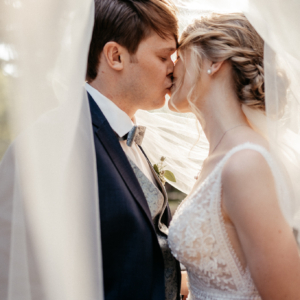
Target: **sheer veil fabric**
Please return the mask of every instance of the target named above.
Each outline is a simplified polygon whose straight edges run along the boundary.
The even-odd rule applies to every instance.
[[[96,165],[94,151],[91,119],[84,84],[88,52],[93,26],[94,0],[85,0],[59,1],[55,0],[33,1],[5,1],[3,15],[6,19],[5,28],[5,37],[13,55],[13,70],[9,83],[11,130],[19,134],[3,158],[0,170],[0,299],[14,300],[103,299],[100,234]]]
[[[5,19],[4,35],[13,55],[13,60],[10,84],[10,111],[12,132],[19,134],[3,158],[0,169],[0,298],[10,300],[103,299],[100,232],[97,179],[91,123],[88,104],[83,86],[85,78],[87,56],[93,25],[94,8],[92,0],[47,0],[41,1],[5,0],[1,13]],[[180,15],[180,30],[195,18],[210,11],[244,11],[251,23],[265,40],[266,116],[244,107],[245,113],[253,126],[269,139],[272,153],[284,168],[286,182],[280,182],[278,187],[288,189],[292,195],[279,200],[284,214],[291,225],[296,229],[300,228],[299,200],[300,160],[300,91],[299,87],[300,73],[300,57],[299,50],[300,36],[298,15],[300,4],[292,0],[253,0],[249,1],[211,0],[176,0]],[[208,143],[201,128],[193,116],[170,113],[166,108],[155,112],[138,111],[137,116],[138,124],[148,126],[143,146],[153,164],[158,162],[161,156],[165,156],[167,168],[173,171],[177,177],[176,187],[187,194],[192,188],[197,174],[208,152]],[[278,71],[287,78],[284,84],[278,84]]]
[[[298,51],[300,42],[300,32],[299,34],[300,22],[298,15],[300,8],[300,3],[297,1],[290,1],[283,2],[278,0],[274,1],[267,0],[263,1],[254,0],[249,3],[249,7],[245,13],[249,20],[265,41],[264,62],[265,71],[266,117],[264,120],[266,126],[261,126],[270,142],[271,152],[277,159],[278,163],[285,167],[282,169],[286,179],[285,186],[290,192],[290,197],[287,199],[279,199],[283,213],[290,224],[295,230],[298,237],[298,243],[300,246],[300,188],[299,184],[300,174],[300,90],[299,86],[300,72],[300,55]],[[252,115],[249,119],[254,123],[262,119],[258,113]]]

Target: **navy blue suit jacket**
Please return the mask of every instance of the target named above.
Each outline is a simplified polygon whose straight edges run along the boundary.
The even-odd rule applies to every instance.
[[[105,300],[165,300],[164,273],[164,265],[162,253],[159,245],[147,202],[130,164],[120,144],[116,135],[98,106],[90,95],[88,94],[93,126],[98,178],[100,211],[103,266]],[[163,223],[169,225],[171,215],[168,207],[163,216]]]

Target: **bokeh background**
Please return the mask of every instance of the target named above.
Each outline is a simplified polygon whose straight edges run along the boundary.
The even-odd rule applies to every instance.
[[[172,186],[169,184],[167,182],[165,186],[168,194],[169,203],[172,215],[174,215],[175,212],[178,206],[186,196],[187,195],[183,193]]]

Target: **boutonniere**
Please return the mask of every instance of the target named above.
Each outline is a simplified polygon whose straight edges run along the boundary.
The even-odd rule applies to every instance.
[[[176,182],[176,180],[175,176],[172,172],[168,170],[164,170],[165,167],[164,162],[166,159],[167,158],[162,156],[159,163],[153,165],[153,167],[158,176],[161,181],[163,185],[165,185],[166,179],[172,182]]]

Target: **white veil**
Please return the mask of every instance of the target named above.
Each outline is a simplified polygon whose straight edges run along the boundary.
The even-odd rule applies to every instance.
[[[10,74],[8,82],[11,129],[13,135],[19,134],[3,158],[0,168],[0,299],[6,300],[74,300],[91,299],[98,300],[103,298],[98,198],[97,189],[96,170],[91,119],[84,84],[89,45],[93,27],[94,5],[93,0],[75,0],[69,1],[47,0],[39,1],[7,0],[1,3],[1,20],[5,20],[3,30],[5,46],[13,56],[10,62]]]
[[[1,5],[1,19],[5,21],[3,29],[6,45],[14,56],[10,65],[9,96],[12,135],[22,132],[6,153],[0,165],[0,298],[6,300],[103,299],[99,212],[93,139],[88,104],[83,87],[88,49],[93,25],[93,0],[45,0],[41,1],[5,0]],[[182,28],[200,14],[210,11],[244,11],[249,20],[266,42],[265,65],[267,118],[262,119],[266,125],[264,133],[272,140],[272,152],[285,166],[296,196],[285,214],[293,227],[300,229],[299,218],[300,142],[300,116],[299,103],[300,57],[299,50],[300,37],[298,12],[300,4],[295,1],[267,0],[238,1],[224,0],[177,0]],[[165,156],[167,168],[174,172],[177,181],[174,185],[185,193],[189,193],[195,182],[195,178],[208,152],[208,144],[200,127],[192,116],[173,114],[164,109],[158,112],[138,112],[137,117],[139,124],[148,126],[143,147],[153,163],[158,162],[161,156]],[[283,69],[290,82],[286,103],[283,113],[281,101],[284,87],[276,83],[278,67]],[[259,117],[248,110],[247,115],[256,125]],[[290,200],[282,199],[283,211]]]
[[[265,41],[264,61],[265,77],[266,109],[266,129],[265,133],[269,139],[272,153],[284,167],[282,168],[290,194],[288,199],[280,199],[282,211],[290,224],[298,234],[298,242],[300,246],[300,188],[299,184],[300,176],[300,90],[299,86],[300,74],[300,54],[297,50],[300,44],[300,22],[299,17],[300,5],[299,1],[281,1],[277,0],[273,1],[267,0],[264,1],[252,0],[245,14],[255,28]],[[252,114],[253,122],[261,118]]]

